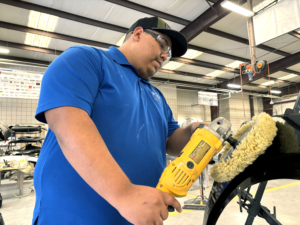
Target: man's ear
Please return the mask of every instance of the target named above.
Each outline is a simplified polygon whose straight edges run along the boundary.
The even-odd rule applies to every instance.
[[[140,41],[141,35],[144,31],[142,27],[139,27],[135,28],[135,29],[132,35],[135,41],[138,42]]]

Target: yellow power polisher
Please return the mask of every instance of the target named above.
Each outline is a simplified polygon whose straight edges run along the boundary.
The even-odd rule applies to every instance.
[[[231,123],[223,117],[219,117],[212,122],[207,126],[202,127],[199,125],[194,132],[187,144],[176,159],[169,164],[164,170],[156,188],[167,193],[169,193],[175,197],[182,197],[186,196],[188,191],[195,181],[200,175],[204,169],[211,160],[213,156],[220,152],[223,146],[226,141],[230,142],[234,147],[237,143],[237,141],[231,137]],[[174,211],[172,207],[169,207],[169,211]]]

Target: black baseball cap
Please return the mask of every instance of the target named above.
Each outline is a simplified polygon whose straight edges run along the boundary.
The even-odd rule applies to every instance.
[[[171,39],[172,43],[172,55],[173,57],[177,57],[181,56],[185,54],[187,50],[187,43],[186,39],[183,34],[175,30],[172,30],[170,26],[165,22],[161,19],[157,17],[148,17],[137,20],[132,26],[131,26],[127,32],[128,33],[134,31],[136,27],[141,27],[144,29],[149,29],[157,31],[166,35]]]

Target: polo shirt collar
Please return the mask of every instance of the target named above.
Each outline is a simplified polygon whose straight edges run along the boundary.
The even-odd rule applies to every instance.
[[[121,65],[127,65],[131,66],[134,70],[135,74],[138,76],[136,69],[129,63],[127,59],[124,55],[120,50],[113,46],[111,46],[107,52],[113,60],[117,63]],[[147,80],[140,78],[143,82],[150,84],[150,80]]]
[[[128,65],[132,66],[128,61],[126,57],[124,55],[120,50],[113,46],[111,46],[107,52],[113,60],[119,64],[124,65]]]

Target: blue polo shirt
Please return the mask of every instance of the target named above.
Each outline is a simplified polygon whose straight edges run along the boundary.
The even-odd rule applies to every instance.
[[[162,93],[150,84],[150,82],[139,77],[134,67],[129,63],[124,55],[116,47],[110,47],[107,52],[93,47],[77,46],[69,49],[52,62],[43,76],[40,96],[36,113],[36,120],[46,123],[44,111],[58,107],[69,106],[81,108],[87,112],[97,127],[113,157],[133,184],[155,187],[166,165],[166,140],[175,129],[179,128],[178,123],[174,121],[172,113]],[[34,211],[33,224],[38,217],[38,224],[47,225],[85,224],[94,225],[117,225],[130,224],[107,202],[99,195],[82,179],[65,158],[53,133],[50,128],[46,137],[35,169],[34,182],[36,193],[36,203]],[[72,132],[70,129],[65,132]]]

